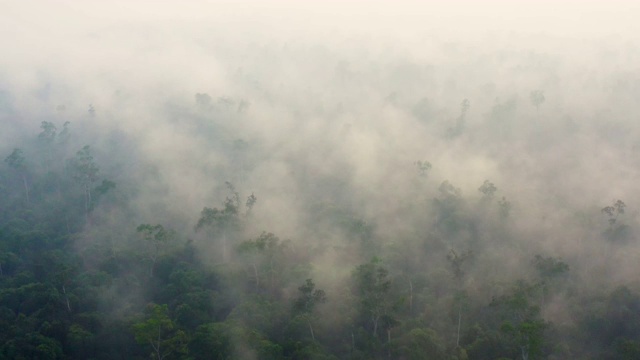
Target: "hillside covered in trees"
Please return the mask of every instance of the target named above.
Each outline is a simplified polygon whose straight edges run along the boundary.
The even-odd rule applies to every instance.
[[[639,138],[640,42],[627,33],[547,33],[507,28],[461,35],[443,27],[432,29],[401,11],[393,28],[372,14],[342,23],[329,14],[293,6],[296,22],[279,22],[277,13],[232,12],[232,4],[214,16],[163,5],[154,17],[134,5],[126,15],[67,6],[45,8],[53,15],[73,11],[64,27],[41,12],[27,16],[27,6],[8,9],[15,24],[29,24],[23,36],[33,41],[0,61],[0,254],[0,359],[427,359],[431,360],[512,359],[640,359],[640,347]],[[320,19],[335,19],[334,28]],[[342,9],[353,16],[362,10]]]

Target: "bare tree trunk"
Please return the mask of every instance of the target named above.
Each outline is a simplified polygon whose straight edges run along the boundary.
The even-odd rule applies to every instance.
[[[68,312],[71,312],[70,302],[68,297],[66,293],[66,290],[64,285],[62,285],[63,294],[64,294],[66,302]]]
[[[375,316],[372,318],[374,326],[373,332],[373,336],[376,337],[377,337],[377,330],[379,317],[377,316]]]
[[[269,276],[270,288],[270,293],[271,291],[271,290],[275,289],[274,273],[273,266],[273,259],[271,259],[270,262],[270,272]]]
[[[522,345],[521,348],[522,360],[528,360],[529,358],[529,339],[528,335],[525,335],[525,345]]]
[[[461,310],[462,304],[459,304],[458,315],[457,335],[456,343],[456,347],[459,348],[460,333],[461,323]]]
[[[150,278],[153,278],[154,276],[154,271],[156,260],[156,259],[152,257],[151,260],[151,265],[149,270],[149,274]]]
[[[226,231],[223,230],[222,237],[223,256],[223,263],[226,263],[227,261],[227,252],[226,248],[227,246]]]
[[[310,332],[312,339],[315,343],[315,340],[316,342],[314,332],[312,326],[312,325],[309,319],[307,319],[308,324]]]
[[[387,340],[388,354],[388,358],[391,359],[391,345],[390,347],[391,339],[391,329],[387,329]]]
[[[351,352],[353,355],[353,351],[355,350],[355,339],[354,334],[355,333],[351,332],[352,343]]]
[[[30,202],[29,189],[25,174],[24,176],[23,174],[22,177],[25,189],[26,199],[27,204],[28,206]]]
[[[90,200],[89,185],[87,184],[85,184],[85,212],[87,223],[89,220],[89,208]]]
[[[259,277],[256,264],[254,262],[253,264],[254,273],[256,284],[256,290],[259,286]]]
[[[158,360],[161,360],[162,358],[160,350],[161,344],[161,327],[159,324],[158,328],[158,332],[157,347],[156,349]]]
[[[413,303],[413,288],[411,279],[409,279],[410,290],[409,303],[409,307],[410,313],[412,313]]]
[[[153,249],[149,252],[149,258],[151,261],[151,265],[149,271],[150,278],[153,278],[154,274],[155,265],[159,257],[160,251],[160,244],[156,243],[153,245],[155,245]]]

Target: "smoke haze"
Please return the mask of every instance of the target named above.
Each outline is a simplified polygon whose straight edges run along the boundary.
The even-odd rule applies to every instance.
[[[163,223],[195,242],[203,262],[213,265],[221,261],[219,249],[206,242],[209,233],[193,230],[204,207],[219,207],[229,195],[228,181],[243,200],[252,193],[258,198],[244,234],[253,239],[265,230],[308,250],[317,283],[327,289],[339,288],[355,266],[394,247],[420,249],[426,241],[434,250],[406,261],[411,271],[426,271],[429,266],[445,267],[447,249],[470,250],[477,256],[468,287],[488,300],[498,291],[477,285],[488,278],[510,281],[529,274],[532,254],[559,257],[571,265],[571,277],[591,289],[638,282],[640,247],[633,231],[616,245],[602,238],[610,225],[601,210],[621,198],[628,207],[617,221],[635,230],[638,225],[640,141],[640,39],[636,28],[640,5],[634,2],[466,1],[406,1],[395,2],[211,1],[162,2],[124,1],[60,1],[0,2],[0,152],[9,154],[19,139],[34,138],[42,121],[70,122],[74,141],[67,156],[90,143],[102,172],[116,182],[125,208],[96,209],[102,216],[79,244],[83,249],[108,238],[125,245],[139,223]],[[336,214],[359,223],[375,240],[371,252],[353,251],[352,234],[335,220]],[[470,226],[452,230],[442,211],[449,206]],[[498,187],[488,206],[479,190],[487,179]],[[559,316],[566,305],[559,298],[546,309],[548,316]],[[543,101],[535,105],[534,92],[543,94]],[[418,162],[430,162],[431,168],[421,170]]]
[[[188,2],[179,5],[169,2],[47,2],[2,4],[4,56],[0,59],[5,151],[12,146],[9,140],[36,131],[40,120],[55,115],[102,142],[109,133],[117,132],[135,146],[137,160],[157,169],[156,188],[142,189],[137,202],[142,210],[149,196],[164,204],[167,212],[193,220],[198,208],[216,202],[225,181],[232,181],[239,190],[259,194],[263,214],[256,221],[263,226],[295,237],[306,201],[344,202],[391,234],[403,227],[398,208],[426,197],[447,179],[467,196],[478,197],[477,187],[487,178],[497,184],[500,193],[513,200],[518,219],[528,230],[563,234],[576,211],[597,219],[599,208],[620,197],[630,204],[639,203],[634,187],[637,176],[637,118],[634,107],[640,91],[637,66],[640,50],[632,26],[639,7],[631,3],[566,2],[559,6],[545,2],[450,2],[359,2],[311,4],[304,2]],[[570,238],[538,234],[537,246],[580,252]],[[414,162],[422,159],[433,164],[424,188],[416,187]],[[470,104],[460,136],[446,136],[460,115],[460,103],[467,98]],[[537,112],[530,102],[529,92],[542,89],[546,100]],[[196,103],[195,94],[208,94],[213,100],[210,110]],[[91,103],[97,116],[86,116]]]

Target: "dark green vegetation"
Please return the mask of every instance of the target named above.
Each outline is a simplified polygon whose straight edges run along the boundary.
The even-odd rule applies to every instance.
[[[62,1],[0,1],[0,240],[0,359],[244,359],[479,360],[640,359],[640,101],[640,1],[614,1],[307,1],[302,0]]]
[[[0,359],[488,359],[638,359],[640,355],[640,295],[633,284],[593,289],[586,278],[574,274],[573,264],[552,253],[537,255],[515,241],[519,236],[510,202],[490,180],[478,185],[478,193],[466,198],[452,182],[429,183],[429,171],[439,166],[426,161],[408,162],[418,188],[432,187],[429,196],[404,205],[405,224],[413,224],[412,229],[389,237],[381,229],[386,224],[365,221],[355,208],[336,201],[310,201],[304,210],[310,219],[302,232],[305,241],[280,239],[276,234],[251,226],[259,212],[270,212],[268,206],[259,207],[261,194],[242,196],[230,182],[220,189],[221,201],[203,209],[191,209],[197,221],[181,225],[173,218],[138,224],[133,201],[145,182],[126,165],[136,154],[106,170],[91,145],[71,136],[68,122],[59,133],[54,123],[42,122],[40,134],[14,144],[0,171]],[[620,199],[601,209],[604,225],[598,238],[613,251],[633,241],[632,229],[623,222],[626,205]],[[124,150],[120,147],[98,149],[97,153],[119,157]],[[228,145],[233,156],[243,144],[239,140]],[[469,106],[465,99],[461,118]],[[211,101],[199,95],[198,103]]]

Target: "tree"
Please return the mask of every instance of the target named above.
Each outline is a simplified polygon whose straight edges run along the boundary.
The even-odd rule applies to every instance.
[[[173,321],[169,318],[167,305],[150,304],[147,308],[147,313],[145,319],[133,325],[135,339],[138,344],[146,344],[152,347],[151,359],[160,360],[166,359],[173,355],[184,355],[188,352],[187,343],[187,336],[185,332],[181,330],[176,330]]]
[[[538,307],[530,303],[531,298],[538,292],[536,284],[532,285],[524,281],[518,281],[508,294],[493,299],[491,306],[498,311],[496,315],[503,320],[499,330],[504,334],[507,335],[508,347],[514,349],[513,356],[517,353],[522,360],[527,360],[530,358],[534,358],[542,354],[544,342],[544,332],[548,325],[542,318]]]
[[[457,349],[460,345],[460,333],[462,317],[462,309],[465,298],[466,300],[466,295],[463,290],[463,283],[464,273],[463,266],[467,260],[471,257],[472,253],[469,251],[459,254],[455,250],[451,249],[447,257],[450,263],[456,284],[456,293],[454,297],[455,303],[457,303],[457,321],[456,344]]]
[[[569,271],[569,266],[565,263],[559,259],[551,257],[544,257],[538,254],[534,259],[534,265],[541,279],[548,280],[555,278],[564,274]]]
[[[309,327],[310,334],[314,342],[315,340],[315,336],[311,320],[312,313],[317,304],[325,303],[327,299],[324,291],[319,289],[315,289],[315,283],[310,279],[306,279],[305,284],[299,287],[298,286],[299,296],[294,302],[294,310],[297,314],[305,319]]]
[[[224,208],[222,209],[205,207],[201,212],[201,215],[195,228],[196,232],[208,227],[213,232],[214,236],[220,236],[222,245],[222,259],[225,264],[228,260],[227,247],[227,239],[229,232],[235,231],[239,228],[240,224],[238,217],[238,210],[237,205],[233,200],[227,199],[224,204]]]
[[[248,215],[251,211],[253,207],[257,201],[257,197],[252,193],[247,199],[245,204],[246,210],[245,216],[246,215]]]
[[[618,199],[618,200],[614,202],[612,206],[607,206],[601,209],[601,212],[605,214],[609,217],[608,221],[611,226],[615,225],[618,217],[619,215],[624,214],[626,206],[626,204],[622,201]]]
[[[355,283],[355,290],[359,299],[360,307],[360,311],[363,316],[371,326],[372,334],[374,338],[378,338],[378,330],[382,321],[388,329],[395,323],[394,314],[394,305],[390,295],[391,285],[391,281],[388,277],[388,269],[383,266],[380,259],[374,258],[368,263],[363,264],[354,269],[353,276]]]
[[[462,132],[464,128],[466,115],[470,107],[469,99],[464,99],[461,103],[460,108],[461,106],[460,114],[456,120],[455,125],[447,130],[447,135],[452,138],[459,136]]]
[[[441,184],[438,189],[439,191],[444,197],[449,198],[459,198],[462,194],[460,189],[456,187],[447,180],[446,180],[441,183]]]
[[[499,213],[501,218],[505,219],[509,217],[512,208],[512,204],[504,196],[498,201],[499,209]]]
[[[604,233],[605,237],[611,241],[622,241],[626,240],[630,238],[630,231],[629,227],[620,221],[621,215],[625,214],[626,205],[624,202],[618,199],[611,206],[607,206],[601,209],[601,212],[607,216],[608,218],[609,227],[607,229]]]
[[[42,121],[41,126],[42,131],[38,136],[39,140],[45,143],[49,144],[53,143],[56,137],[57,133],[57,128],[54,123],[45,121]]]
[[[569,270],[569,266],[559,259],[551,257],[544,257],[538,254],[533,260],[533,264],[537,271],[540,281],[540,285],[542,292],[541,303],[543,307],[548,296],[554,281],[566,274]]]
[[[462,193],[460,189],[456,187],[446,179],[441,184],[438,189],[440,196],[433,199],[434,204],[437,211],[436,224],[437,228],[446,236],[451,235],[457,232],[466,225],[465,223],[462,211],[463,205]]]
[[[93,159],[89,145],[85,145],[82,149],[77,152],[75,157],[69,161],[69,163],[74,180],[82,186],[84,193],[85,212],[87,216],[87,218],[92,206],[92,199],[91,188],[92,184],[98,180],[99,168]]]
[[[276,294],[281,285],[286,266],[286,261],[284,257],[284,251],[286,248],[286,243],[280,241],[278,237],[271,233],[264,232],[254,240],[243,241],[238,247],[238,252],[243,259],[249,262],[256,291],[261,291],[265,289],[272,294]],[[260,281],[263,277],[267,281]]]
[[[175,233],[170,230],[166,230],[162,225],[158,224],[153,226],[149,224],[142,224],[137,227],[137,231],[151,247],[151,249],[148,254],[149,259],[151,260],[151,264],[149,274],[153,278],[155,265],[161,253],[162,248],[175,238]]]
[[[428,172],[432,167],[432,164],[428,161],[417,161],[414,163],[421,177],[426,177]]]
[[[38,136],[39,150],[41,153],[41,158],[44,167],[47,171],[51,171],[51,165],[54,164],[54,160],[57,154],[56,148],[55,147],[58,134],[56,125],[51,122],[43,121],[40,126],[42,130]]]
[[[205,207],[201,212],[201,215],[195,227],[196,232],[205,229],[209,229],[215,237],[220,236],[222,245],[222,259],[225,264],[228,260],[228,236],[236,232],[241,228],[242,222],[240,215],[240,198],[239,194],[231,183],[227,182],[225,183],[232,196],[226,198],[222,209]],[[257,201],[257,197],[251,193],[246,202],[246,214],[247,216]]]
[[[19,174],[23,181],[25,192],[27,206],[30,202],[29,191],[29,187],[26,176],[26,168],[25,159],[22,150],[16,147],[11,154],[5,158],[5,162]]]
[[[224,323],[209,323],[198,326],[189,344],[189,355],[195,359],[220,360],[224,360],[233,359],[233,349],[231,336],[233,331],[232,327]]]
[[[70,123],[71,122],[67,121],[63,124],[63,130],[59,133],[57,137],[58,139],[58,143],[63,145],[67,144],[71,136],[71,133],[69,127]]]
[[[485,182],[477,189],[483,194],[483,197],[488,198],[492,198],[497,190],[497,188],[493,183],[488,180],[483,181]]]
[[[434,330],[427,328],[428,329],[415,328],[402,336],[398,341],[399,348],[398,351],[402,355],[401,359],[414,360],[433,360],[450,359],[446,356],[445,347],[442,340]]]
[[[535,90],[530,93],[530,100],[532,104],[536,109],[538,116],[539,114],[539,107],[544,103],[545,99],[545,97],[543,91],[539,90]]]
[[[625,358],[632,348],[633,343],[628,341],[637,342],[640,337],[640,319],[637,315],[640,311],[640,296],[637,291],[632,290],[626,286],[619,286],[613,290],[607,295],[599,298],[597,303],[586,309],[584,326],[588,332],[588,339],[600,345],[602,349],[618,347],[617,351],[621,356],[612,358]]]

